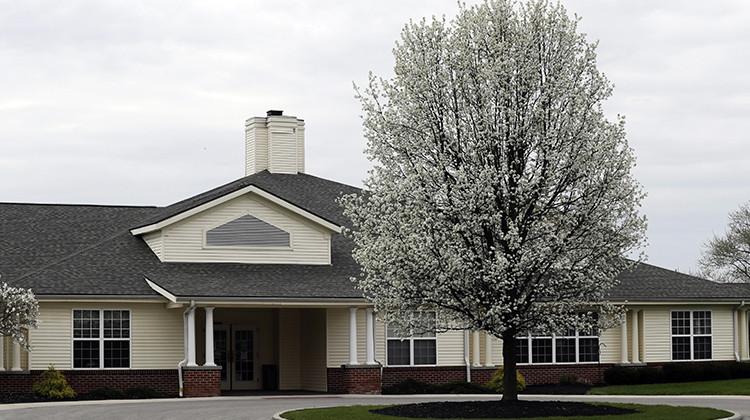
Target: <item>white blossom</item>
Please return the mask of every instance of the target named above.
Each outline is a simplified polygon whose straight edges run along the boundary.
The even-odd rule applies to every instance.
[[[0,335],[7,337],[21,344],[24,349],[29,350],[30,346],[27,336],[27,331],[31,328],[37,328],[38,307],[38,303],[31,290],[10,286],[3,282],[0,286]]]
[[[630,264],[623,257],[644,243],[645,219],[638,211],[644,193],[630,173],[636,162],[625,137],[624,120],[607,121],[600,105],[612,93],[612,85],[596,67],[595,45],[588,42],[561,6],[539,1],[514,7],[513,2],[500,0],[466,8],[451,22],[440,19],[407,24],[394,50],[396,77],[386,80],[371,75],[368,87],[359,90],[369,157],[375,165],[365,183],[367,193],[344,197],[341,201],[354,227],[346,233],[355,241],[354,259],[362,266],[362,275],[356,279],[365,296],[373,301],[381,319],[406,331],[421,328],[413,311],[438,310],[438,329],[467,329],[487,331],[511,346],[515,336],[530,331],[545,332],[592,326],[590,311],[600,312],[600,328],[619,321],[619,309],[605,300],[607,290],[615,284],[617,274]]]

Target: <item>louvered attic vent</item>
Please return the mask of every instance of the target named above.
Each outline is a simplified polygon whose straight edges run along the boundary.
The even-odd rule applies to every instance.
[[[258,247],[290,247],[290,237],[289,233],[254,217],[250,215],[246,215],[209,230],[206,233],[206,246],[235,246]]]

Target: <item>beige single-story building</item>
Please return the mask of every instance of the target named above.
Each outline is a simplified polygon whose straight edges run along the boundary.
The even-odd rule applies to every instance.
[[[330,392],[374,392],[408,377],[434,382],[457,380],[485,382],[502,361],[501,342],[483,332],[455,331],[411,337],[392,337],[350,279],[360,273],[351,256],[352,242],[340,233],[347,222],[335,199],[359,189],[304,173],[304,121],[270,110],[267,116],[246,121],[246,177],[166,207],[154,207],[0,203],[0,274],[6,283],[34,290],[40,305],[39,328],[28,332],[33,349],[27,353],[6,337],[0,346],[0,392],[27,392],[42,371],[52,365],[63,372],[78,393],[106,386],[123,389],[146,385],[166,393],[202,396],[233,390],[304,390]],[[605,331],[573,331],[564,336],[519,337],[516,344],[520,369],[529,383],[555,382],[563,372],[600,383],[604,369],[616,365],[655,365],[679,361],[729,361],[749,359],[748,314],[750,291],[639,263],[636,268],[620,275],[620,284],[610,292],[611,301],[626,304],[626,323]]]

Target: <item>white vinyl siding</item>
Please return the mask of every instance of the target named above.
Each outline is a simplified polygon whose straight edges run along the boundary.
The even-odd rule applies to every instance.
[[[72,320],[71,313],[74,308],[124,309],[130,310],[131,326],[131,369],[175,369],[178,362],[183,359],[183,334],[182,311],[178,309],[166,310],[163,303],[153,303],[82,302],[62,303],[41,301],[40,305],[39,328],[30,331],[33,349],[31,355],[31,370],[45,370],[51,364],[60,369],[72,369]]]
[[[270,172],[292,174],[297,172],[297,137],[295,132],[295,128],[284,126],[279,127],[269,124],[269,141],[268,168]]]
[[[267,168],[268,154],[268,134],[265,122],[265,118],[257,118],[251,118],[246,121],[246,163],[245,172],[246,176],[259,172]]]
[[[301,314],[301,341],[304,347],[301,356],[301,388],[305,390],[314,391],[327,391],[326,350],[326,311],[323,309],[302,309]]]
[[[600,352],[600,359],[601,363],[621,363],[621,357],[620,353],[621,349],[621,326],[616,327],[600,331]]]
[[[233,262],[255,264],[330,264],[330,234],[322,231],[304,219],[254,194],[249,193],[190,217],[164,229],[163,252],[162,260],[169,262]],[[291,246],[283,248],[245,247],[240,246],[228,247],[204,246],[204,238],[205,232],[232,221],[245,215],[249,215],[290,234]]]
[[[349,363],[349,310],[344,308],[340,309],[326,309],[326,315],[327,367],[338,367]]]
[[[160,260],[162,260],[163,250],[163,242],[162,231],[160,230],[155,232],[151,232],[142,236],[143,239],[146,243]]]
[[[303,124],[298,124],[296,129],[297,159],[297,166],[296,170],[300,173],[304,173],[305,169],[305,161],[304,138],[305,128]]]
[[[301,375],[301,330],[300,309],[285,309],[279,311],[279,390],[296,390],[301,389],[302,384]]]

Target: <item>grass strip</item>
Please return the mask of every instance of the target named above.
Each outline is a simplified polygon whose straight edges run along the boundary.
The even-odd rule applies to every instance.
[[[636,409],[640,413],[616,416],[586,416],[585,420],[644,420],[648,419],[673,420],[709,420],[725,418],[731,415],[729,412],[710,408],[692,407],[679,407],[663,405],[652,405],[609,403],[605,405]],[[357,405],[327,408],[306,409],[287,412],[282,415],[283,419],[294,420],[415,420],[411,418],[387,416],[370,413],[368,410],[385,407],[384,405],[368,406]],[[537,418],[524,418],[515,420],[537,420],[550,419],[569,420],[575,417],[539,417]],[[451,420],[474,420],[472,419],[456,418]],[[421,420],[447,420],[445,419],[428,419],[422,418]]]
[[[726,380],[695,382],[657,384],[631,385],[615,385],[593,388],[588,391],[588,394],[595,395],[750,395],[750,379],[737,379],[733,380]]]

